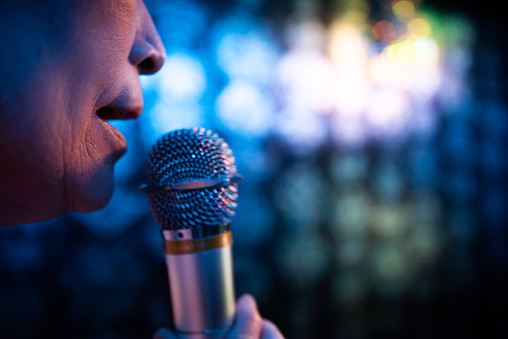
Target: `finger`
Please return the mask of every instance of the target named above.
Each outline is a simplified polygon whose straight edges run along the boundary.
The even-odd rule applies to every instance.
[[[268,320],[264,319],[262,323],[262,328],[261,339],[284,339],[284,337],[275,324]]]
[[[172,332],[167,329],[163,328],[164,329],[160,329],[154,334],[153,339],[177,339],[177,336]]]
[[[262,319],[258,311],[255,299],[250,295],[246,294],[239,299],[236,306],[236,321],[228,338],[233,339],[259,339],[263,325]]]

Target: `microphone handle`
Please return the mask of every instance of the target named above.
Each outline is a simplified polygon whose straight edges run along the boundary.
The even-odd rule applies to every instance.
[[[163,231],[164,240],[165,258],[168,272],[174,323],[179,338],[190,339],[224,339],[233,323],[235,311],[234,286],[232,260],[232,239],[230,231],[216,236],[199,239],[174,240],[174,232]]]

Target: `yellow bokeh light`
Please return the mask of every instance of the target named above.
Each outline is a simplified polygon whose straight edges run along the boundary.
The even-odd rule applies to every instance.
[[[341,19],[342,19],[343,22],[346,22],[354,25],[361,26],[364,24],[367,19],[368,15],[368,13],[364,11],[357,9],[351,9],[346,12]]]
[[[408,25],[408,29],[410,33],[418,37],[427,37],[430,35],[431,31],[431,27],[429,23],[429,22],[422,18],[417,18],[412,20],[411,20]]]
[[[412,2],[403,0],[404,1],[399,1],[394,4],[393,7],[393,11],[397,18],[402,19],[400,20],[406,19],[410,17],[414,14],[415,10],[414,6]]]
[[[366,39],[361,32],[356,26],[339,22],[336,22],[332,27],[330,33],[330,42],[329,49],[331,61],[335,68],[338,68],[344,71],[361,68],[362,69],[367,59],[368,45]]]
[[[391,45],[391,49],[393,52],[393,57],[394,61],[401,63],[406,63],[412,61],[416,59],[416,54],[413,45],[414,44],[410,41],[405,41],[403,42],[402,42]]]

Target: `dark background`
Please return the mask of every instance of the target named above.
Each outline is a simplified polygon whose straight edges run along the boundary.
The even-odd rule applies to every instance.
[[[245,79],[254,92],[271,104],[267,121],[291,118],[288,95],[275,79],[262,77],[263,67],[277,65],[292,49],[285,36],[290,22],[310,8],[326,31],[351,7],[365,8],[365,1],[293,1],[161,1],[146,1],[168,50],[168,64],[192,70],[182,76],[182,87],[195,73],[205,77],[205,84],[196,79],[183,95],[161,81],[144,79],[146,107],[140,120],[117,125],[129,142],[129,154],[117,165],[117,192],[106,209],[89,215],[70,213],[43,223],[0,228],[0,338],[150,338],[157,328],[170,325],[167,305],[165,268],[159,229],[149,214],[145,197],[135,189],[144,181],[144,162],[147,150],[162,130],[199,125],[218,131],[231,145],[245,180],[240,187],[239,209],[233,223],[237,296],[248,291],[256,297],[263,316],[274,321],[288,338],[430,338],[470,336],[477,329],[483,338],[507,337],[508,235],[508,125],[506,75],[507,40],[502,2],[426,1],[414,3],[420,11],[434,14],[440,69],[446,81],[423,105],[413,96],[405,129],[398,134],[370,129],[361,143],[353,144],[336,137],[335,121],[341,121],[341,110],[312,113],[324,133],[306,133],[305,129],[289,135],[280,125],[264,130],[255,113],[266,109],[265,101],[251,107],[242,102],[237,112],[250,111],[253,117],[232,125],[215,102],[229,85]],[[230,53],[242,56],[242,50],[256,46],[264,52],[238,69],[226,67],[219,55],[221,40],[230,33],[244,43]],[[379,20],[393,20],[390,1],[369,1],[365,26],[371,27]],[[168,112],[167,120],[160,120],[157,106]],[[362,31],[372,43],[376,42],[369,28]],[[188,63],[184,60],[199,60],[200,67]],[[420,109],[429,120],[419,118]]]

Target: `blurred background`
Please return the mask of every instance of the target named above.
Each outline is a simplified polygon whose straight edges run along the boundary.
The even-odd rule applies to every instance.
[[[508,129],[506,63],[508,39],[500,2],[489,0],[475,2],[424,0],[283,0],[275,2],[260,0],[199,1],[195,0],[146,0],[167,49],[167,63],[158,75],[142,78],[146,107],[140,119],[114,124],[128,139],[129,151],[116,168],[117,189],[109,206],[93,214],[70,213],[44,223],[0,228],[0,338],[150,338],[157,328],[169,325],[165,268],[160,230],[149,214],[146,197],[136,189],[144,180],[145,156],[156,138],[173,129],[201,126],[217,131],[232,146],[239,170],[245,178],[240,187],[239,207],[233,221],[235,274],[237,295],[248,292],[256,297],[263,316],[276,322],[287,338],[432,338],[465,336],[480,329],[482,338],[499,338],[508,334],[508,324],[503,316],[508,310]]]

